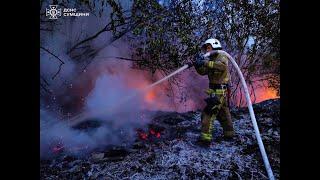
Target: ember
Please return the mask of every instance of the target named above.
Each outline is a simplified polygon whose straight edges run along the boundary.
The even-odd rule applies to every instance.
[[[138,132],[139,138],[143,140],[146,140],[148,136],[148,134],[142,132]]]
[[[138,137],[142,140],[147,140],[153,137],[160,138],[161,134],[161,133],[151,128],[150,127],[149,132],[145,132],[141,129],[136,130],[137,132]]]
[[[150,129],[150,134],[154,135],[155,133],[156,132],[152,129]]]
[[[149,132],[149,134],[153,135],[158,138],[160,138],[160,132],[156,132],[154,129],[150,129]]]

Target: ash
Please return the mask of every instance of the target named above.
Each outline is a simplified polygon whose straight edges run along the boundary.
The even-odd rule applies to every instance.
[[[216,121],[214,124],[215,129],[213,142],[210,148],[199,147],[196,142],[200,132],[200,112],[189,112],[185,113],[169,112],[157,112],[149,126],[151,128],[162,133],[159,138],[153,137],[143,140],[138,138],[132,146],[128,147],[124,147],[114,146],[107,149],[94,151],[91,154],[84,158],[75,157],[63,154],[51,160],[41,160],[40,165],[41,179],[268,179],[263,162],[255,136],[249,113],[247,108],[239,108],[231,110],[237,137],[229,141],[224,140],[220,124]],[[254,109],[262,137],[275,177],[279,180],[280,160],[280,99],[275,99],[262,102],[254,105]]]

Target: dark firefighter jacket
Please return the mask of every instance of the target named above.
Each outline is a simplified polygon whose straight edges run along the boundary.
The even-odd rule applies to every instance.
[[[203,66],[195,66],[196,71],[201,75],[208,75],[210,85],[211,84],[228,84],[229,79],[230,77],[228,69],[228,59],[225,55],[221,54],[211,55],[209,62],[207,60]]]

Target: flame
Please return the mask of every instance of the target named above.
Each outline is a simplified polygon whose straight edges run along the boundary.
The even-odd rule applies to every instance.
[[[257,96],[256,101],[257,103],[262,101],[270,99],[279,98],[278,94],[277,96],[277,91],[271,88],[263,87],[265,88],[258,89],[256,93],[256,98]]]
[[[145,101],[148,102],[154,102],[156,95],[154,91],[151,91],[147,92],[147,93],[144,97]]]

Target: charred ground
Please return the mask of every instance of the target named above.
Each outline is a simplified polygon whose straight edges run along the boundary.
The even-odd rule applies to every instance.
[[[149,124],[148,131],[141,131],[137,134],[137,139],[133,145],[128,147],[113,146],[103,150],[97,150],[84,157],[75,157],[61,153],[54,158],[49,160],[41,160],[40,165],[41,179],[134,179],[241,179],[268,179],[257,143],[249,114],[247,108],[236,108],[231,111],[237,136],[231,141],[225,141],[222,136],[222,129],[218,122],[215,122],[214,141],[210,148],[204,148],[200,147],[195,143],[198,137],[200,130],[200,112],[189,112],[185,113],[167,112],[157,112],[153,119]],[[272,167],[276,178],[279,179],[280,163],[280,99],[274,99],[265,101],[254,105],[254,109],[264,144]],[[85,130],[89,127],[93,128],[100,125],[97,121],[80,125],[77,128]],[[144,133],[146,137],[140,138],[139,133]]]

